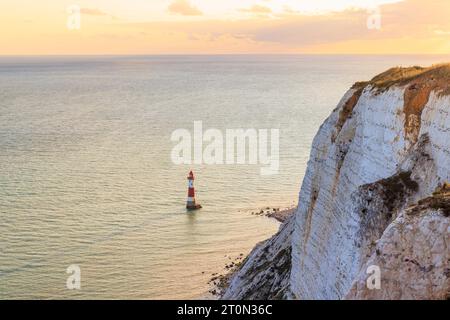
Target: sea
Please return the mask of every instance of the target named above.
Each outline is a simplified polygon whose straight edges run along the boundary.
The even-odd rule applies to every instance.
[[[297,206],[299,192],[308,161],[312,139],[320,126],[354,82],[367,80],[393,66],[429,65],[450,60],[450,56],[282,55],[169,55],[161,56],[0,56],[0,299],[212,299],[210,278],[226,271],[225,266],[238,257],[247,255],[254,246],[277,232],[280,223],[256,212]],[[277,129],[279,133],[279,169],[270,175],[261,174],[261,163],[203,163],[177,164],[172,155],[176,143],[171,137],[176,130],[193,133],[196,121],[201,121],[204,130],[213,129],[224,134],[229,129]],[[186,211],[187,177],[190,170],[194,170],[196,199],[204,208],[196,211]]]

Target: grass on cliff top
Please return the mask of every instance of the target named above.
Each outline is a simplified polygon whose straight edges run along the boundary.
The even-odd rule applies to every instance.
[[[422,81],[437,81],[448,84],[441,94],[448,95],[450,94],[450,63],[440,64],[425,68],[423,67],[417,66],[402,68],[404,67],[394,67],[374,77],[372,80],[363,82],[358,82],[354,84],[353,89],[360,89],[365,87],[370,84],[380,92],[384,91],[393,86],[403,86],[415,80]]]

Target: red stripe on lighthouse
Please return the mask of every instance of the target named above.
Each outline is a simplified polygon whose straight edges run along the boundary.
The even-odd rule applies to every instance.
[[[194,176],[192,171],[191,170],[187,178],[188,180],[188,197],[186,206],[188,210],[193,210],[201,208],[201,206],[196,204],[195,197],[195,191],[193,183],[194,183]]]

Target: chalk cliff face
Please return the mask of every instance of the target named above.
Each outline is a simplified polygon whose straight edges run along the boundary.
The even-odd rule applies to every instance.
[[[237,272],[223,298],[228,299],[267,299],[282,298],[305,299],[444,299],[450,296],[450,217],[450,191],[446,184],[450,179],[450,66],[442,65],[430,68],[394,68],[367,82],[355,84],[344,96],[334,111],[321,127],[313,142],[309,163],[300,193],[298,210],[293,217],[282,225],[278,234],[255,248],[241,269]],[[366,272],[371,265],[379,267],[381,278],[381,289],[369,289],[365,282],[369,276]]]

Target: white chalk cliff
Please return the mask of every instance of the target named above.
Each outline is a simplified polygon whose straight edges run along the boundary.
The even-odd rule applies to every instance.
[[[429,68],[393,68],[368,82],[358,83],[346,93],[334,111],[320,128],[313,142],[310,158],[300,193],[298,211],[281,226],[278,234],[255,247],[242,266],[235,274],[222,298],[231,299],[448,299],[450,295],[450,188],[446,183],[450,181],[450,65],[442,65]],[[367,286],[368,266],[379,266],[381,278],[379,290]]]

